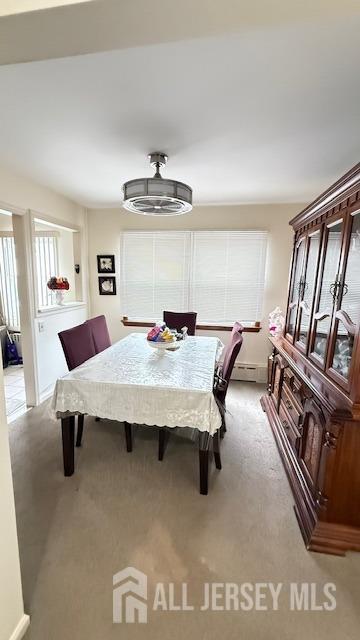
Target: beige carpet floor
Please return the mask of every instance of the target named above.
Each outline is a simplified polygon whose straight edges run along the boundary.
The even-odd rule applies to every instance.
[[[233,383],[228,395],[228,431],[222,445],[223,470],[217,471],[212,463],[208,497],[198,495],[198,448],[190,440],[174,435],[170,439],[163,463],[157,461],[157,436],[152,428],[137,428],[133,454],[126,454],[122,425],[86,418],[83,447],[76,452],[76,473],[71,479],[63,476],[59,425],[49,420],[47,403],[29,412],[11,425],[11,447],[25,606],[31,617],[31,625],[25,640],[111,640],[122,637],[133,639],[261,639],[357,640],[360,635],[360,554],[351,553],[342,558],[306,552],[294,514],[292,497],[268,424],[259,404],[262,387],[248,383]],[[148,624],[112,624],[112,576],[128,565],[147,573],[149,594],[157,581],[175,582],[175,594],[183,581],[188,583],[189,601],[197,606],[194,611],[148,611]],[[283,583],[278,611],[199,611],[205,582],[262,583]],[[327,582],[336,583],[336,611],[290,611],[288,594],[291,582],[316,583],[318,590]]]

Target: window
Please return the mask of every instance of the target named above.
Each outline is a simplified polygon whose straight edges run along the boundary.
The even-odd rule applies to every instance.
[[[9,329],[16,330],[20,330],[20,323],[19,302],[17,284],[17,273],[14,238],[10,236],[2,236],[0,239],[0,282],[1,304],[1,311],[3,318]]]
[[[124,232],[122,248],[122,311],[129,319],[156,321],[162,318],[163,309],[182,311],[195,310],[198,314],[198,322],[217,324],[232,324],[236,319],[250,325],[262,318],[267,240],[267,231],[181,231],[175,232]]]
[[[157,320],[161,318],[163,309],[187,310],[188,306],[188,300],[190,244],[190,234],[185,232],[142,232],[127,232],[123,235],[122,268],[122,295],[124,312],[134,320]]]
[[[215,231],[211,232],[194,232],[193,249],[191,299],[191,306],[197,311],[200,321],[219,323],[233,323],[236,319],[248,324],[259,320],[262,314],[267,238],[267,233],[260,231]]]
[[[47,283],[51,276],[58,276],[58,260],[57,237],[50,235],[37,235],[35,239],[36,265],[37,288],[38,296],[38,306],[41,308],[52,306],[54,304],[52,291],[47,288]]]

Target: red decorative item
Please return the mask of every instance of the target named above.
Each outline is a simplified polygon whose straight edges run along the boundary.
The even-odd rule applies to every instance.
[[[69,290],[70,286],[68,281],[67,278],[61,277],[51,277],[47,283],[47,287],[51,290]]]
[[[61,277],[51,277],[46,286],[51,290],[56,291],[56,303],[59,305],[63,305],[64,301],[64,297],[63,290],[69,290],[70,286],[67,278]]]

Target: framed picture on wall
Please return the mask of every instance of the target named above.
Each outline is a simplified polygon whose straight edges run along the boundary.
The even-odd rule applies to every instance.
[[[115,271],[115,256],[113,255],[97,255],[97,259],[98,273],[114,273]]]
[[[116,280],[115,276],[99,276],[98,281],[99,279],[99,294],[102,295],[116,295]]]

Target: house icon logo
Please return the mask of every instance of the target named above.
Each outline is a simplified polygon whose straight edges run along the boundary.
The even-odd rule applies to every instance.
[[[143,623],[147,623],[147,576],[140,571],[132,567],[127,567],[113,576],[113,623],[132,623],[136,622]]]

